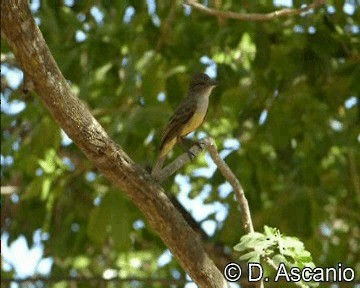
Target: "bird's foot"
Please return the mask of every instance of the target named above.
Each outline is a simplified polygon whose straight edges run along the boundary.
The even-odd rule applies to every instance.
[[[200,140],[198,141],[193,141],[196,143],[193,143],[199,147],[199,149],[203,150],[204,149],[206,145],[204,141]]]
[[[194,160],[196,156],[191,150],[187,150],[187,154],[188,154],[190,160],[193,161]]]

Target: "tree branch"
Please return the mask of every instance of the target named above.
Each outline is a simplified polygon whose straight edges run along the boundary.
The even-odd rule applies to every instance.
[[[200,140],[198,144],[193,145],[188,151],[188,152],[184,153],[179,156],[172,162],[163,168],[156,176],[157,181],[160,183],[170,176],[182,167],[191,160],[189,157],[189,153],[195,157],[206,148],[206,145],[203,139],[201,140]]]
[[[222,174],[226,178],[233,188],[241,211],[244,230],[248,233],[254,232],[250,211],[247,199],[246,199],[244,191],[240,183],[229,167],[223,159],[222,159],[217,151],[215,143],[213,139],[209,138],[205,140],[207,144],[208,150],[213,160]]]
[[[243,225],[244,229],[247,233],[254,232],[249,206],[243,189],[240,183],[236,177],[226,163],[220,156],[216,148],[215,142],[212,138],[208,137],[200,140],[198,144],[193,145],[189,150],[190,153],[195,156],[197,155],[205,149],[209,151],[211,157],[215,163],[222,174],[230,184],[235,192],[236,198],[238,202],[242,216]],[[186,164],[190,159],[187,153],[183,153],[172,162],[161,170],[157,177],[158,181],[161,182],[171,175],[176,171]]]
[[[302,8],[292,9],[283,9],[279,10],[269,13],[264,14],[258,13],[239,13],[228,11],[220,11],[215,9],[209,8],[199,3],[195,0],[185,0],[183,4],[188,5],[201,12],[208,15],[215,16],[220,18],[233,19],[244,21],[269,21],[277,18],[286,16],[299,15],[312,9],[316,9],[325,4],[327,0],[317,0],[313,3],[306,6]]]
[[[11,186],[9,185],[7,186],[1,186],[1,195],[9,195],[17,192],[19,188],[20,187],[15,186]]]
[[[152,227],[160,236],[184,269],[199,287],[227,287],[228,285],[222,274],[207,255],[201,242],[194,232],[170,201],[159,184],[155,182],[147,172],[137,166],[121,148],[109,138],[107,134],[83,103],[75,95],[61,73],[46,44],[41,33],[32,16],[26,0],[1,0],[1,25],[2,31],[18,62],[27,76],[31,78],[34,84],[34,89],[59,125],[81,150],[110,181],[121,189],[138,207],[142,211]]]

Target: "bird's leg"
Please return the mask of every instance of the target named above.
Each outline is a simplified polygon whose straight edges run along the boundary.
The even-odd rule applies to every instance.
[[[206,144],[204,142],[201,138],[199,141],[193,141],[195,145],[197,145],[202,151],[204,149]]]
[[[194,155],[189,149],[189,145],[190,147],[189,143],[195,143],[195,141],[185,138],[181,137],[180,137],[178,138],[178,142],[184,150],[185,151],[186,151],[188,155],[190,160],[192,161],[195,157],[195,153]]]
[[[188,144],[188,147],[195,145],[198,146],[202,151],[204,148],[205,144],[202,140],[198,141],[195,141],[191,139],[187,138],[183,138],[183,141],[186,142],[187,146]]]

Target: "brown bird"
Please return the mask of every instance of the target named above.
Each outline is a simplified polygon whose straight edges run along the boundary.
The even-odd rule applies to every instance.
[[[157,160],[152,170],[152,176],[156,178],[157,174],[160,172],[167,154],[177,142],[182,142],[185,136],[198,128],[203,122],[207,113],[210,95],[212,90],[218,83],[207,75],[203,73],[199,73],[194,75],[189,86],[187,97],[179,105],[170,119],[163,134],[160,146],[160,152]]]

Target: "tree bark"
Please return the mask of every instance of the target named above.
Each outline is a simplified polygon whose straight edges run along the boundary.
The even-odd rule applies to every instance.
[[[147,172],[137,166],[121,148],[109,138],[107,134],[83,103],[74,94],[60,71],[47,46],[40,31],[31,14],[27,0],[1,0],[1,24],[2,34],[11,48],[26,77],[32,80],[34,85],[34,90],[39,96],[53,117],[60,126],[81,150],[112,183],[120,188],[137,206],[144,214],[153,229],[157,232],[179,262],[183,268],[200,287],[229,287],[222,274],[207,255],[201,242],[178,211],[169,200],[160,185],[155,182]]]

